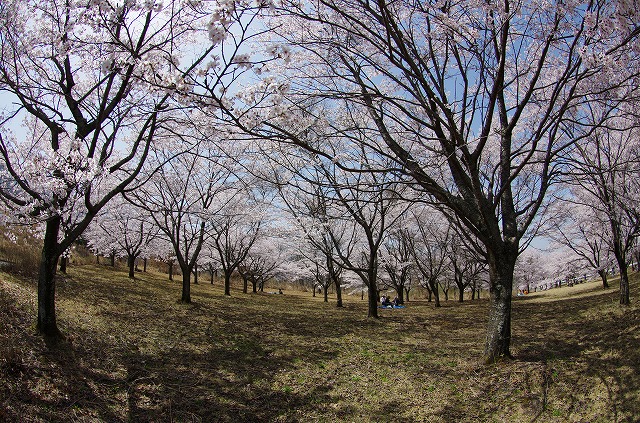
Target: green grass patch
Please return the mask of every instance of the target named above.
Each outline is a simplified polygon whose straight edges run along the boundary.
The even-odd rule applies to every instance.
[[[140,421],[169,422],[204,421],[326,422],[413,421],[436,422],[549,421],[632,422],[640,415],[640,379],[637,375],[640,358],[640,309],[635,303],[628,307],[617,306],[617,290],[602,291],[596,283],[557,289],[514,300],[512,350],[515,359],[493,366],[480,366],[486,315],[486,302],[444,302],[439,310],[427,301],[410,301],[405,309],[386,314],[376,322],[366,318],[367,302],[345,294],[343,309],[288,288],[285,295],[243,294],[235,289],[230,297],[224,296],[220,284],[201,283],[192,287],[193,304],[179,304],[180,282],[155,273],[139,273],[131,281],[124,270],[98,265],[72,265],[58,281],[58,324],[69,341],[52,349],[34,332],[36,292],[34,279],[0,273],[0,406],[0,422],[87,421],[130,422]],[[640,290],[637,276],[633,274],[632,295]]]

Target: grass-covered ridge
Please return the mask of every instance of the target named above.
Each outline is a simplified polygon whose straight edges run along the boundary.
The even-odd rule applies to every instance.
[[[68,336],[68,343],[49,348],[35,333],[35,282],[0,273],[0,422],[101,421],[205,422],[272,421],[402,421],[447,422],[474,421],[543,422],[551,421],[636,422],[640,416],[640,309],[636,304],[622,309],[615,288],[604,293],[596,282],[558,289],[514,299],[512,350],[516,360],[495,366],[478,365],[483,345],[486,304],[483,300],[463,303],[443,302],[444,307],[436,310],[429,302],[413,301],[403,310],[382,310],[379,322],[366,318],[366,301],[346,295],[344,310],[305,293],[286,291],[284,295],[234,293],[224,298],[221,287],[204,281],[192,287],[193,305],[179,304],[179,282],[166,281],[166,276],[142,272],[134,282],[123,272],[100,266],[74,266],[58,281],[58,315],[60,328]],[[640,290],[637,275],[633,275],[632,294]]]

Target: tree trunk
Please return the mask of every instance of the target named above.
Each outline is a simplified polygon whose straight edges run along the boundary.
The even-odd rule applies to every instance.
[[[619,264],[620,276],[620,305],[630,305],[630,293],[627,264],[625,260],[620,260],[623,262]]]
[[[515,265],[516,253],[511,256],[496,257],[490,253],[489,258],[490,291],[488,325],[487,328],[487,335],[483,357],[483,361],[487,364],[495,363],[506,358],[511,358],[510,348],[511,332],[511,306],[513,282],[513,273]]]
[[[441,307],[440,297],[439,292],[439,285],[437,281],[433,280],[434,281],[429,281],[429,284],[431,288],[430,292],[430,296],[432,293],[434,298],[435,303],[435,307],[437,308]]]
[[[59,262],[60,262],[59,271],[64,274],[66,274],[67,270],[68,258],[64,255],[60,257]]]
[[[328,285],[323,285],[323,300],[324,302],[328,302]]]
[[[458,291],[458,302],[464,302],[464,288],[459,288]]]
[[[342,292],[340,282],[338,279],[335,279],[334,283],[336,291],[337,300],[336,307],[343,307],[342,294]]]
[[[132,279],[135,279],[135,255],[133,255],[129,254],[127,258],[127,263],[129,271],[128,277]]]
[[[168,270],[169,280],[172,281],[173,281],[173,265],[174,265],[173,261],[169,261],[171,262],[168,262]]]
[[[57,240],[60,228],[61,219],[58,215],[46,220],[46,226],[41,258],[38,281],[38,310],[37,331],[44,336],[55,339],[60,339],[62,335],[57,327],[56,319],[55,300],[55,284],[56,268],[59,256]]]
[[[226,296],[230,296],[230,284],[232,273],[232,271],[226,270],[224,272],[224,295]]]
[[[607,289],[610,287],[608,281],[607,271],[606,269],[602,269],[597,272],[601,278],[603,286],[603,289]]]
[[[197,262],[194,266],[194,271],[193,269],[194,277],[194,284],[198,284],[198,267]]]
[[[191,303],[190,291],[191,273],[191,269],[188,267],[181,268],[183,280],[182,285],[182,292],[181,303]]]
[[[110,263],[111,267],[115,267],[115,252],[111,252],[109,258],[110,256]]]
[[[143,272],[146,273],[147,271],[148,258],[147,260],[146,256],[143,260]]]

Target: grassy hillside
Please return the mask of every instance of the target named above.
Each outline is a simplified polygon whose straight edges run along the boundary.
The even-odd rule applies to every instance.
[[[439,310],[427,302],[413,301],[403,310],[382,310],[380,321],[366,319],[366,301],[346,296],[344,310],[305,293],[285,291],[285,295],[233,293],[232,297],[223,297],[221,287],[202,282],[192,289],[193,305],[179,304],[180,286],[163,275],[142,272],[134,282],[124,272],[97,265],[72,266],[58,284],[58,320],[69,341],[59,346],[47,346],[35,333],[35,282],[0,273],[0,422],[96,421],[203,422],[273,421],[524,422],[634,422],[640,420],[640,307],[636,304],[640,287],[635,274],[632,285],[633,305],[625,309],[617,305],[617,290],[602,291],[595,282],[514,298],[513,345],[514,360],[497,366],[479,366],[484,334],[486,302],[480,301],[461,303],[448,302]]]

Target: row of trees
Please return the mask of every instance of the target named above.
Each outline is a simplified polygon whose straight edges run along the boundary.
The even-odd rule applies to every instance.
[[[207,234],[220,241],[227,235],[212,224],[239,192],[258,195],[264,181],[274,184],[280,208],[288,210],[305,229],[304,236],[321,254],[328,280],[338,283],[341,269],[356,275],[369,292],[369,315],[376,317],[377,283],[382,268],[402,282],[404,261],[396,268],[379,254],[386,241],[389,256],[408,254],[401,244],[402,220],[428,206],[443,214],[467,250],[487,266],[490,301],[484,361],[492,363],[510,355],[511,303],[516,262],[533,238],[552,221],[565,232],[555,238],[579,249],[562,222],[577,214],[554,207],[556,203],[590,206],[614,238],[609,244],[621,271],[621,304],[629,303],[626,257],[636,237],[637,162],[635,105],[638,87],[638,12],[633,0],[548,2],[518,0],[444,2],[329,0],[311,3],[284,0],[260,2],[177,0],[164,3],[132,0],[7,1],[0,4],[0,83],[4,104],[1,118],[2,196],[7,219],[43,223],[43,253],[38,287],[38,330],[48,336],[59,336],[55,318],[55,262],[119,194],[151,216],[155,226],[171,244],[184,275],[190,276]],[[447,254],[454,275],[481,271],[466,269],[452,252]],[[424,239],[430,231],[420,220],[418,232]],[[188,300],[188,279],[183,287],[183,300]],[[422,247],[424,257],[439,255]],[[426,281],[434,275],[420,271]]]

